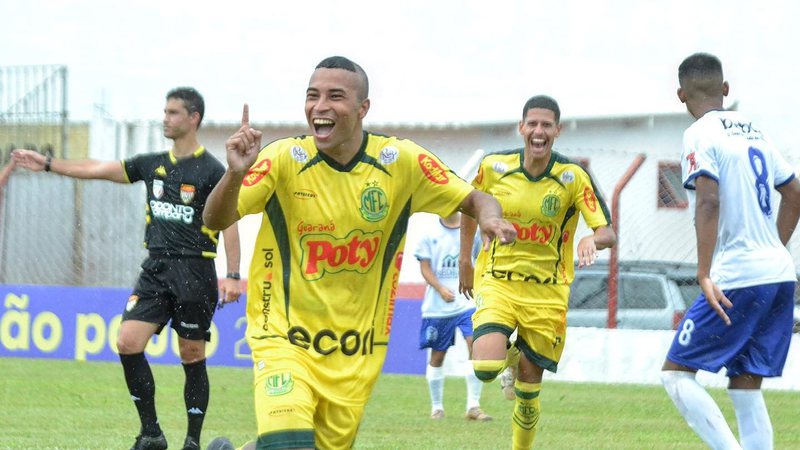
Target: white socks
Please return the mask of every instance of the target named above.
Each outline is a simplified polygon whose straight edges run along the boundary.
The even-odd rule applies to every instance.
[[[474,371],[470,371],[465,377],[466,384],[467,388],[467,412],[472,408],[480,406],[480,401],[483,385],[484,383],[475,376]]]
[[[728,393],[733,403],[736,414],[742,447],[746,450],[773,450],[773,430],[767,409],[760,389],[747,390],[743,389],[728,389]]]
[[[436,410],[444,410],[443,403],[443,393],[445,377],[444,376],[443,367],[433,367],[428,364],[426,371],[426,378],[428,382],[432,408],[432,412]]]
[[[742,450],[719,408],[707,391],[695,380],[695,374],[691,372],[677,371],[661,371],[662,382],[669,396],[689,425],[712,450]]]

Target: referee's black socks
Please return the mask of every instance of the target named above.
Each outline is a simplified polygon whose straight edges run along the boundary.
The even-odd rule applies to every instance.
[[[204,359],[193,363],[183,365],[186,377],[184,389],[184,396],[188,419],[187,435],[199,442],[203,424],[209,400],[209,381],[206,366],[206,360]]]
[[[119,354],[129,392],[138,412],[142,426],[141,433],[150,436],[157,436],[161,434],[161,430],[158,424],[155,406],[155,383],[151,369],[148,362],[145,357],[144,353],[139,353],[127,355]]]

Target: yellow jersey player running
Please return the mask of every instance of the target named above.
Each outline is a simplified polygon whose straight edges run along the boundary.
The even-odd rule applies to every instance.
[[[250,127],[247,105],[243,111],[242,128],[226,142],[229,169],[212,194],[203,216],[210,227],[231,224],[246,214],[263,213],[249,278],[247,339],[252,350],[259,449],[305,448],[351,449],[367,401],[385,360],[408,218],[417,210],[448,216],[458,209],[477,218],[486,237],[512,243],[516,231],[503,217],[498,203],[490,196],[476,190],[449,170],[436,156],[411,141],[369,133],[362,129],[362,121],[369,109],[367,76],[361,67],[344,57],[329,57],[317,66],[307,87],[305,109],[310,135],[276,140],[259,151],[261,133]]]
[[[614,246],[617,237],[610,226],[609,211],[589,174],[578,165],[551,149],[560,132],[560,110],[555,100],[546,96],[534,96],[525,104],[518,130],[524,139],[524,148],[486,155],[472,184],[478,189],[492,195],[500,202],[504,216],[517,230],[517,241],[507,246],[492,245],[480,255],[476,283],[470,256],[476,227],[475,220],[463,219],[460,258],[460,290],[472,296],[474,283],[479,285],[475,293],[477,309],[474,315],[473,365],[477,377],[486,382],[493,381],[506,365],[508,338],[516,328],[518,335],[514,347],[508,353],[520,354],[517,379],[514,385],[515,405],[512,420],[514,450],[532,448],[540,413],[539,395],[544,369],[555,372],[564,347],[569,287],[574,275],[573,248],[579,212],[594,233],[579,240],[577,250],[579,267],[593,264],[598,250]]]

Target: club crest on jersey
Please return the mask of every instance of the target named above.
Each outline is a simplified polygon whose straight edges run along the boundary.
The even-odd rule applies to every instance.
[[[557,195],[551,194],[547,194],[542,201],[541,210],[542,214],[548,217],[554,217],[559,213],[561,205],[560,204],[560,199]]]
[[[195,186],[187,184],[182,184],[180,187],[180,196],[183,203],[187,205],[191,203],[194,198],[196,190]]]
[[[303,147],[299,146],[293,146],[291,149],[292,158],[296,161],[300,163],[304,163],[308,161],[309,157],[308,153]]]
[[[266,392],[268,396],[278,396],[286,394],[292,391],[294,386],[293,376],[291,372],[280,372],[267,375],[265,385]]]
[[[164,189],[163,180],[159,180],[155,179],[153,182],[152,190],[153,196],[157,199],[161,199],[164,193]]]
[[[571,183],[575,180],[575,176],[573,172],[571,171],[565,171],[565,172],[561,174],[560,181],[565,184],[567,184]]]
[[[377,181],[367,183],[361,193],[361,204],[359,210],[361,217],[370,222],[377,222],[383,219],[387,216],[389,208],[388,199],[384,191],[377,185]]]
[[[387,165],[393,163],[398,159],[399,155],[399,151],[396,147],[388,146],[381,150],[379,155],[379,159],[382,164]]]

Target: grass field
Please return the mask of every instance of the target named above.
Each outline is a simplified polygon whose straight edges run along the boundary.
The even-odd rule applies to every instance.
[[[114,363],[0,358],[0,449],[129,449],[138,430],[138,419],[124,384],[121,367]],[[660,386],[582,384],[545,381],[542,397],[543,412],[536,443],[540,449],[702,449],[706,448],[685,424]],[[510,415],[512,403],[502,399],[497,382],[484,387],[483,408],[496,419],[487,423],[470,423],[463,419],[465,388],[463,379],[448,377],[445,388],[446,419],[435,422],[428,419],[429,403],[425,378],[416,376],[385,375],[380,378],[367,409],[356,444],[357,449],[502,449],[510,447]],[[255,424],[252,402],[251,373],[250,369],[211,367],[212,399],[202,438],[203,445],[218,435],[225,434],[240,444],[254,436]],[[156,365],[154,371],[157,383],[157,404],[160,421],[172,448],[180,448],[185,432],[185,416],[182,397],[183,373],[181,367]],[[773,421],[776,449],[800,449],[800,392],[767,391],[765,395]],[[735,429],[735,418],[725,391],[717,389],[712,392]]]

